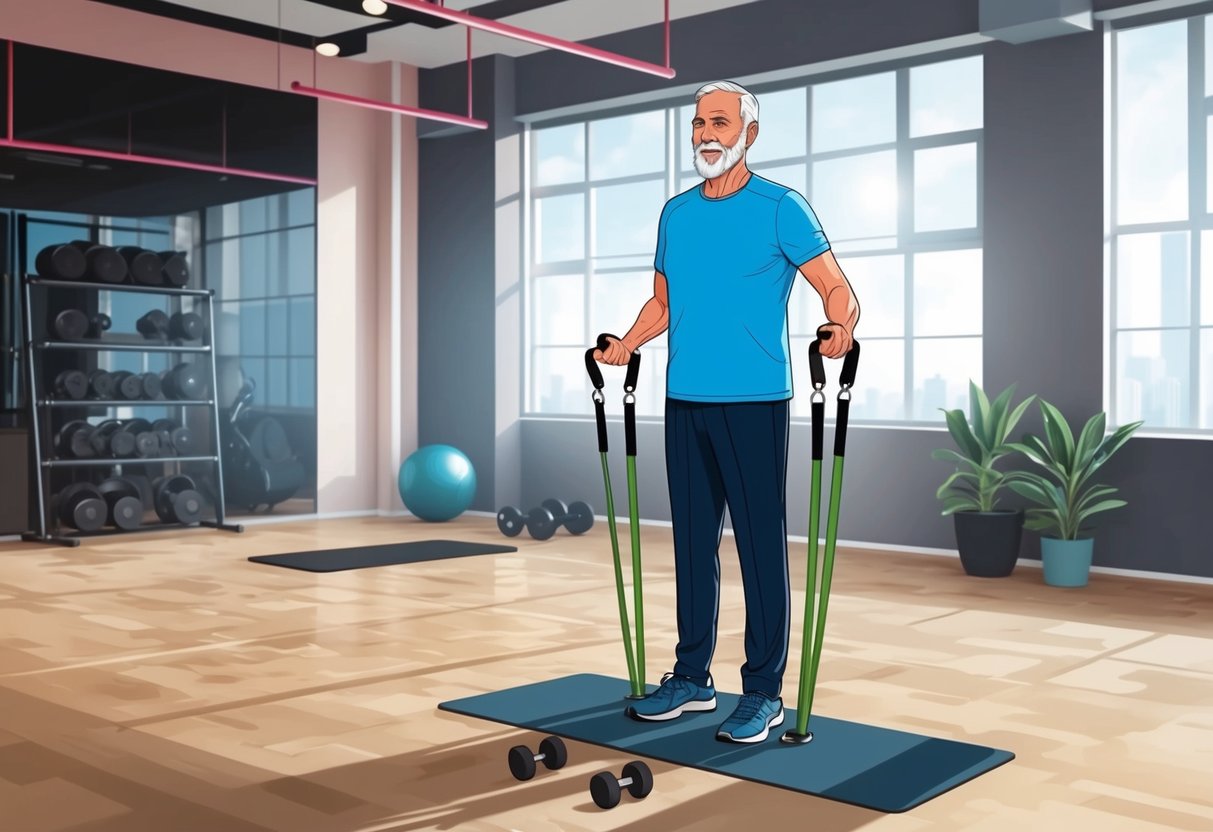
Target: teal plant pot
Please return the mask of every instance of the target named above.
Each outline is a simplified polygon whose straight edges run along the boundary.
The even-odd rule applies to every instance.
[[[1059,587],[1082,587],[1087,585],[1092,561],[1094,538],[1070,540],[1042,537],[1041,543],[1044,580],[1046,584]]]

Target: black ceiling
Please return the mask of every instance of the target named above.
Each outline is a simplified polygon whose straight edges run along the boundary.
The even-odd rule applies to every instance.
[[[311,48],[319,39],[308,34],[279,29],[275,27],[195,9],[162,0],[92,0],[105,4],[152,14],[290,45]],[[376,22],[345,32],[327,33],[334,37],[366,34],[405,25],[417,25],[432,29],[439,29],[457,24],[389,4],[387,12],[375,18]],[[472,12],[478,17],[494,20],[553,5],[564,0],[492,0],[474,8]],[[303,0],[310,3],[348,12],[360,13],[360,3],[355,0]]]

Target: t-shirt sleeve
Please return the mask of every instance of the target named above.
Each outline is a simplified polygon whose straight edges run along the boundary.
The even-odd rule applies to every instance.
[[[669,203],[666,203],[661,213],[658,225],[657,243],[654,261],[654,270],[664,275],[666,274],[665,264],[666,246],[666,233],[669,210]]]
[[[830,249],[830,244],[814,212],[803,196],[794,191],[788,191],[781,199],[777,208],[776,224],[779,247],[790,262],[799,267]]]

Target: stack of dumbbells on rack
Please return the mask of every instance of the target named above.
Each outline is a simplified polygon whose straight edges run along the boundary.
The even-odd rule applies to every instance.
[[[52,442],[43,441],[43,457],[54,466],[46,471],[70,470],[71,481],[50,494],[49,513],[51,522],[86,533],[102,531],[106,527],[129,531],[144,525],[146,513],[153,511],[162,524],[194,525],[201,521],[206,502],[195,479],[180,473],[165,473],[169,463],[208,458],[189,427],[172,419],[108,418],[94,424],[82,418],[58,419]],[[47,348],[81,346],[61,354],[78,355],[79,367],[60,369],[39,385],[49,413],[67,410],[104,410],[129,403],[208,404],[209,368],[186,360],[160,372],[109,371],[95,366],[98,351],[117,344],[127,352],[138,351],[141,344],[154,353],[158,347],[202,342],[205,326],[202,316],[192,311],[167,312],[154,307],[137,320],[134,333],[113,335],[110,315],[57,307],[47,309]],[[184,252],[155,252],[133,246],[113,247],[82,241],[47,246],[34,258],[39,281],[62,285],[66,282],[104,284],[183,289],[191,277]]]
[[[506,506],[500,509],[497,514],[498,529],[505,535],[511,537],[518,536],[525,527],[533,539],[546,540],[552,537],[562,525],[572,534],[580,535],[590,530],[594,522],[594,512],[590,505],[582,501],[577,501],[566,505],[557,499],[548,499],[525,515],[516,507]]]

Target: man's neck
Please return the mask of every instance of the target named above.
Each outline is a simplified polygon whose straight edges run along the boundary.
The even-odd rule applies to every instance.
[[[720,176],[713,179],[704,180],[704,195],[710,198],[720,198],[734,193],[744,187],[751,175],[743,157],[737,164]]]

